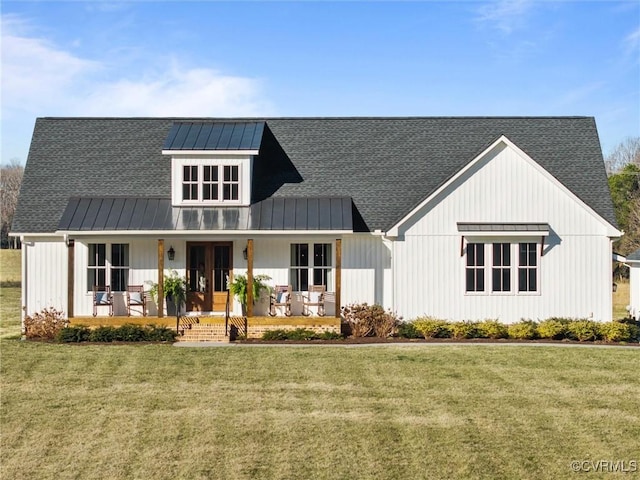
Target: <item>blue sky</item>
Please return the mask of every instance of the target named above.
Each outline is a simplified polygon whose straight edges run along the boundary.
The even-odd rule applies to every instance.
[[[403,116],[586,115],[595,117],[605,155],[627,136],[640,136],[640,1],[510,1],[416,2],[228,2],[206,1],[182,2],[152,1],[106,2],[2,1],[2,130],[1,161],[26,160],[35,117],[48,116]]]

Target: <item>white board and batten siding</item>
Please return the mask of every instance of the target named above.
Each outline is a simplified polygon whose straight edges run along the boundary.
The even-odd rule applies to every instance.
[[[46,308],[53,308],[66,314],[67,307],[68,271],[66,243],[62,237],[37,237],[24,237],[22,245],[22,270],[23,274],[22,289],[22,306],[27,308],[22,314],[32,315]]]
[[[630,270],[630,302],[629,306],[630,308],[629,314],[636,320],[640,320],[640,260],[629,262]]]
[[[611,278],[611,243],[605,223],[519,151],[501,143],[490,151],[471,168],[425,205],[399,230],[393,263],[395,271],[394,300],[399,313],[410,319],[424,314],[454,320],[495,318],[507,323],[518,321],[522,318],[543,319],[553,317],[591,318],[604,321],[610,320],[612,315]],[[548,223],[551,231],[545,239],[544,255],[539,258],[540,236],[519,237],[513,236],[483,238],[465,235],[465,241],[480,242],[536,242],[538,246],[538,293],[517,294],[516,278],[512,280],[513,290],[507,293],[491,293],[490,273],[486,277],[484,294],[465,293],[465,257],[462,253],[462,233],[458,231],[457,222],[483,223]],[[485,257],[485,270],[491,271],[491,255]],[[518,261],[512,255],[512,265]],[[518,271],[513,268],[512,278]]]

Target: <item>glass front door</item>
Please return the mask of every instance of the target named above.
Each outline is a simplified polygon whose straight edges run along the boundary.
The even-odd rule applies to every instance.
[[[232,273],[232,257],[233,245],[229,242],[187,242],[187,311],[214,312],[224,312],[226,307],[227,291],[227,279]]]

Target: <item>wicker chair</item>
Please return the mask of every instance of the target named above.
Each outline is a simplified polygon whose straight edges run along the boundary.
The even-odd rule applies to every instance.
[[[109,316],[113,316],[113,295],[110,286],[101,286],[93,285],[93,317],[97,316],[97,311],[98,307],[108,306],[109,310]]]
[[[142,312],[143,316],[147,316],[146,299],[143,285],[128,285],[126,293],[127,308],[128,316],[131,316],[131,306],[137,306],[142,307]]]
[[[308,292],[303,297],[303,305],[302,314],[306,316],[311,315],[311,311],[309,307],[317,307],[317,316],[324,316],[325,314],[324,300],[325,294],[325,285],[318,285],[316,286],[310,286]]]
[[[269,316],[276,316],[277,312],[276,307],[284,307],[285,311],[284,312],[285,316],[291,316],[291,303],[292,289],[291,285],[279,285],[275,287],[273,292],[270,297]]]

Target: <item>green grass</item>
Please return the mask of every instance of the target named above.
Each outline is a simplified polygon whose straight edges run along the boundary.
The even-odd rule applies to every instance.
[[[2,340],[1,376],[2,410],[1,460],[4,479],[100,479],[151,478],[155,479],[266,478],[310,479],[375,478],[411,479],[416,478],[573,478],[571,460],[639,460],[640,416],[640,387],[637,370],[640,354],[638,349],[483,346],[339,347],[238,347],[191,349],[160,345],[132,346],[64,345]],[[606,478],[592,473],[588,478]]]
[[[21,288],[20,284],[21,280],[21,254],[20,250],[10,250],[2,249],[0,252],[0,338],[15,337],[20,335],[20,296]]]

